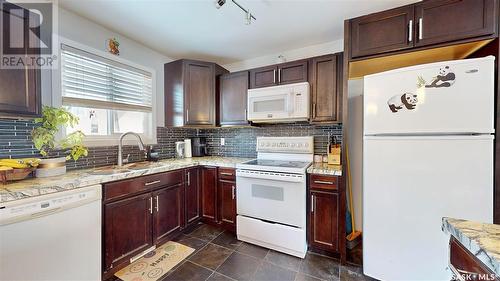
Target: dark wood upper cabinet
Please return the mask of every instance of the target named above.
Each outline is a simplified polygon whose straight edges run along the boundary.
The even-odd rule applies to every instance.
[[[218,105],[218,84],[216,80],[218,76],[229,72],[215,63],[190,60],[178,60],[164,65],[165,100],[165,125],[168,127],[193,126],[216,126],[216,122]]]
[[[365,16],[359,17],[351,20],[351,31],[350,35],[351,45],[351,55],[353,58],[358,57],[406,49],[413,47],[414,41],[412,36],[414,27],[414,6],[411,5]]]
[[[341,116],[339,106],[341,99],[341,92],[342,58],[342,54],[335,54],[312,58],[310,62],[310,66],[311,106],[311,123],[324,122],[335,122],[340,121]]]
[[[228,228],[234,231],[236,230],[236,182],[233,181],[219,180],[220,214],[220,222]]]
[[[153,212],[154,216],[153,221],[153,242],[156,244],[166,240],[172,232],[179,230],[185,226],[184,217],[184,184],[178,184],[176,185],[160,189],[157,191],[153,192],[153,204],[154,208]]]
[[[150,193],[147,193],[104,205],[104,256],[105,270],[108,270],[133,256],[138,254],[152,246],[152,212],[151,208],[152,198]]]
[[[278,81],[277,74],[278,69],[277,65],[272,65],[249,70],[251,71],[250,72],[250,88],[258,88],[278,85]]]
[[[220,125],[224,126],[229,125],[245,125],[249,124],[247,120],[247,94],[249,82],[249,71],[242,71],[239,72],[221,75],[219,79],[220,83]]]
[[[200,178],[199,180],[200,175],[199,168],[190,168],[192,169],[187,169],[185,174],[186,176],[185,183],[186,181],[185,190],[186,213],[186,217],[187,225],[196,222],[201,216],[200,186]]]
[[[213,223],[217,223],[217,205],[217,167],[203,167],[201,170],[201,187],[202,199],[201,197],[202,205],[202,219],[206,222]]]
[[[39,69],[33,69],[27,68],[25,69],[0,69],[0,116],[13,117],[37,117],[41,112],[41,75]],[[2,18],[4,21],[2,25],[2,33],[7,35],[7,23],[10,16],[18,17],[18,15],[9,14],[7,10],[2,9]],[[23,33],[19,32],[10,34],[11,37],[20,36],[24,34],[25,38],[14,39],[18,42],[28,42],[28,32]],[[28,25],[28,16],[35,20],[39,20],[39,16],[25,10],[23,21]],[[34,32],[39,33],[39,30],[34,30]],[[0,0],[0,5],[4,2]],[[29,44],[25,44],[26,49]]]
[[[350,59],[363,58],[373,56],[381,56],[387,53],[402,53],[412,49],[418,49],[433,48],[452,44],[458,42],[462,43],[486,39],[494,39],[498,33],[498,23],[499,13],[498,0],[427,0],[413,4],[356,18],[349,20],[349,33],[345,40],[350,40]]]
[[[343,217],[339,218],[339,193],[330,192],[316,191],[312,190],[309,194],[310,194],[311,205],[309,219],[309,245],[329,251],[337,252],[339,249],[339,219],[346,219]]]
[[[280,64],[278,66],[278,82],[280,85],[285,84],[304,82],[308,81],[308,60],[301,60],[299,61],[294,61],[286,63]]]
[[[432,0],[415,4],[416,41],[416,46],[422,46],[471,38],[494,34],[495,33],[498,19],[498,8],[495,0]]]
[[[250,88],[257,88],[273,86],[285,84],[304,82],[308,81],[308,60],[299,60],[290,62],[262,67],[250,70]]]

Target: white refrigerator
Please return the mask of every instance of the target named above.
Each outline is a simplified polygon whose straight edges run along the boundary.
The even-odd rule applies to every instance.
[[[441,230],[442,217],[450,217],[492,223],[493,219],[493,175],[494,103],[494,56],[484,58],[441,62],[404,68],[366,76],[364,82],[363,193],[363,261],[365,274],[380,280],[450,280],[451,272],[448,268],[448,237]]]

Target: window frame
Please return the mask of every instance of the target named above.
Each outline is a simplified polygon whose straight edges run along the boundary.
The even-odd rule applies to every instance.
[[[57,67],[52,70],[52,106],[57,107],[63,106],[62,85],[62,61],[61,57],[62,49],[62,45],[65,45],[82,50],[101,57],[151,73],[152,94],[151,98],[152,108],[151,114],[152,130],[151,135],[141,134],[140,135],[145,144],[152,145],[157,144],[157,129],[158,125],[157,120],[157,112],[158,108],[156,104],[157,98],[157,82],[156,71],[155,69],[143,66],[118,56],[88,46],[60,36],[57,51]],[[87,147],[108,146],[119,145],[119,138],[121,134],[112,134],[110,135],[101,136],[93,135],[86,135],[83,142]],[[123,140],[123,145],[136,145],[137,141],[131,138],[127,138]],[[66,134],[65,130],[60,130],[57,138],[64,138]]]

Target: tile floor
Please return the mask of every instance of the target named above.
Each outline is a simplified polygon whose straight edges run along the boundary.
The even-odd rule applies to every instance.
[[[162,280],[186,281],[191,280],[239,280],[243,281],[248,280],[310,281],[327,280],[343,280],[350,281],[373,280],[368,277],[363,276],[361,268],[353,265],[340,265],[337,260],[312,253],[307,253],[305,260],[237,240],[234,234],[209,225],[200,224],[198,228],[177,237],[174,241],[194,248],[195,252],[165,275]]]

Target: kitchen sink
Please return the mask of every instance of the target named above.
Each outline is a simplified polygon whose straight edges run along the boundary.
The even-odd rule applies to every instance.
[[[131,171],[130,170],[124,167],[110,166],[112,167],[108,167],[98,168],[90,172],[89,173],[89,174],[94,175],[108,175],[119,174],[127,172]]]
[[[140,170],[150,168],[158,167],[159,165],[159,163],[147,162],[136,162],[138,163],[133,163],[125,165],[123,167],[130,170]]]

